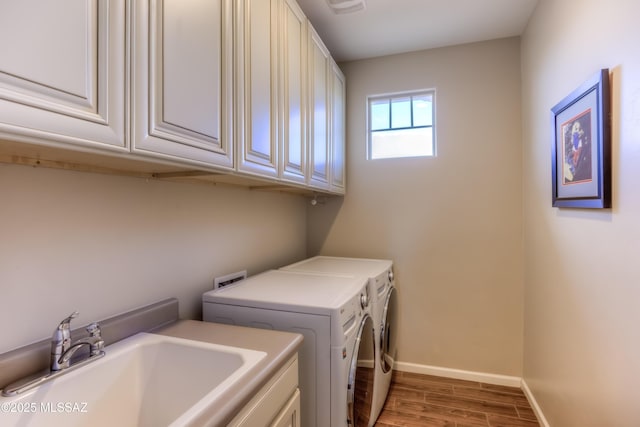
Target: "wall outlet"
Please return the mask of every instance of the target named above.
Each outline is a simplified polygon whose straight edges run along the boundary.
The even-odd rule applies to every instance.
[[[247,272],[248,271],[244,270],[239,272],[233,273],[227,275],[214,278],[213,288],[218,289],[227,286],[236,282],[247,278]]]

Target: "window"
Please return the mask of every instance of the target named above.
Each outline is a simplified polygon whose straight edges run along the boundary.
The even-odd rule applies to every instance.
[[[368,159],[426,156],[433,156],[435,152],[435,128],[434,124],[435,108],[435,90],[368,97],[368,148],[367,155]]]

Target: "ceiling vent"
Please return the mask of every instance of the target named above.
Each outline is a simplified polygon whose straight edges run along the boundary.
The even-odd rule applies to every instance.
[[[351,13],[365,9],[365,0],[327,0],[328,4],[334,13],[339,14]]]

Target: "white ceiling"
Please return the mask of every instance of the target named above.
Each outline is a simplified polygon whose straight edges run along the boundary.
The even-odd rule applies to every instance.
[[[367,6],[364,10],[348,14],[335,14],[329,7],[326,0],[297,0],[301,7],[337,61],[346,61],[439,47],[521,35],[536,5],[538,0],[365,0]]]

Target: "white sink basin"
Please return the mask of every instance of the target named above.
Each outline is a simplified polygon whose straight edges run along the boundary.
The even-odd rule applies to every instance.
[[[236,381],[241,378],[267,354],[262,352],[158,335],[141,333],[107,347],[103,358],[54,379],[16,397],[0,397],[0,425],[15,426],[151,426],[149,427],[186,425],[208,407],[220,400],[226,390]]]

